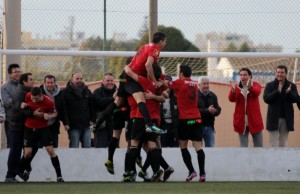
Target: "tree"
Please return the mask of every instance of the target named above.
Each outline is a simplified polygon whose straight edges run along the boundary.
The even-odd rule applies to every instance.
[[[227,48],[222,51],[225,52],[237,52],[238,49],[236,47],[233,43],[230,43]]]
[[[164,47],[164,51],[169,51],[174,52],[178,51],[185,52],[183,51],[192,52],[196,52],[200,50],[188,40],[184,38],[184,37],[181,31],[178,29],[174,27],[166,27],[162,25],[161,25],[159,26],[158,27],[158,31],[160,31],[166,34],[167,38],[167,44],[165,48]],[[139,47],[144,44],[147,44],[149,41],[149,35],[148,31],[147,31],[142,38],[138,46]]]
[[[239,50],[239,52],[250,52],[250,48],[248,44],[248,42],[247,44],[246,42],[242,44]]]

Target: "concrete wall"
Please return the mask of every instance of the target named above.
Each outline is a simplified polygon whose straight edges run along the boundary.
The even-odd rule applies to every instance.
[[[206,160],[206,165],[207,181],[300,181],[300,149],[290,148],[276,148],[272,149],[258,148],[205,148]],[[115,175],[110,175],[106,170],[104,164],[107,157],[107,149],[67,149],[61,148],[56,150],[60,160],[62,172],[65,181],[121,181],[123,172],[125,149],[117,149],[114,157],[115,169]],[[41,149],[37,154],[32,163],[32,172],[29,181],[47,182],[56,180],[55,172],[52,166],[50,159],[45,150]],[[163,149],[163,155],[166,160],[175,170],[174,174],[170,177],[170,181],[184,181],[188,172],[183,162],[179,148]],[[8,149],[2,149],[0,152],[0,173],[1,177],[0,181],[4,181],[5,176],[7,169],[7,163]],[[199,169],[197,163],[197,156],[193,148],[188,149],[191,154],[195,170],[199,173]],[[143,161],[145,160],[145,156],[143,152]],[[142,181],[138,177],[136,181]],[[150,173],[151,169],[149,167],[148,172]]]

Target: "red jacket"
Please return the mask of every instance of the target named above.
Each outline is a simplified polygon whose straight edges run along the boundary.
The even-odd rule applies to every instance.
[[[234,93],[230,90],[228,97],[230,102],[235,102],[235,108],[233,120],[234,130],[238,133],[243,134],[245,131],[246,126],[245,121],[245,111],[247,110],[248,121],[249,131],[252,134],[258,133],[264,129],[261,113],[260,108],[259,100],[259,96],[261,92],[261,87],[259,83],[255,82],[253,82],[252,86],[249,90],[248,88],[247,98],[247,102],[245,105],[245,97],[242,92],[242,87],[241,82],[238,86],[236,83],[235,89],[235,93]]]

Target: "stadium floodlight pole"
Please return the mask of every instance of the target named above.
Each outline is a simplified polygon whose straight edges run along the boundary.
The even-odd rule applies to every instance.
[[[297,73],[298,63],[298,58],[296,58],[294,64],[295,64],[294,67],[293,78],[292,82],[295,83],[296,82],[296,78],[298,71]]]
[[[104,0],[104,12],[103,10],[104,14],[104,30],[103,45],[103,51],[107,50],[106,49],[106,13],[107,15],[106,11],[107,13],[106,8],[106,0]],[[105,70],[106,66],[106,57],[103,57],[103,78],[106,70],[106,68]]]
[[[158,19],[158,4],[157,0],[149,0],[149,44],[152,40],[153,34],[157,31]]]

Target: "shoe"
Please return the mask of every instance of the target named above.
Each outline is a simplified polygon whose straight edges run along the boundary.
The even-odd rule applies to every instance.
[[[31,171],[24,170],[24,172],[22,172],[18,173],[18,176],[25,182],[27,182],[29,178],[30,172]]]
[[[159,169],[158,171],[154,173],[150,180],[152,181],[150,182],[160,182],[161,180],[160,179],[163,173],[163,170]]]
[[[10,183],[19,183],[19,181],[14,177],[10,178],[5,178],[5,181],[3,182]]]
[[[135,182],[136,178],[136,172],[132,171],[128,172],[127,172],[123,174],[123,182]]]
[[[114,174],[114,167],[113,162],[109,161],[111,160],[106,160],[105,165],[107,170],[110,174]]]
[[[143,164],[142,163],[142,157],[140,155],[138,158],[137,156],[136,163],[140,168],[142,168]]]
[[[197,177],[197,173],[195,172],[190,172],[187,178],[186,177],[186,182],[190,182],[193,178]]]
[[[151,180],[148,176],[148,173],[147,172],[143,172],[142,169],[138,174],[138,176],[144,180],[144,182],[151,182]]]
[[[57,182],[65,182],[63,178],[61,177],[57,177]]]
[[[145,128],[146,132],[150,133],[154,132],[152,133],[163,134],[167,133],[167,130],[163,130],[155,126],[156,125],[148,126],[146,124],[146,130]]]
[[[206,174],[202,174],[204,175],[200,175],[199,183],[200,182],[205,182],[206,180]]]
[[[170,175],[174,172],[174,170],[170,165],[165,171],[164,169],[163,182],[164,182],[169,179]]]

